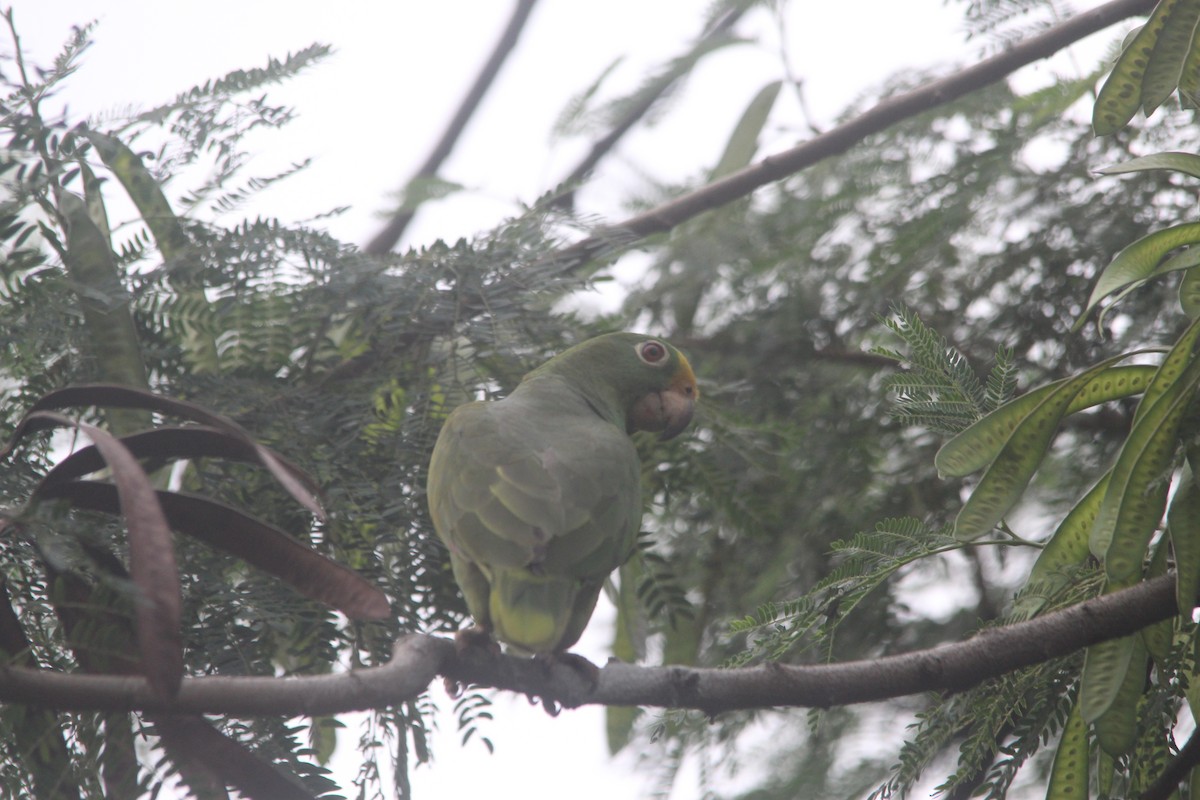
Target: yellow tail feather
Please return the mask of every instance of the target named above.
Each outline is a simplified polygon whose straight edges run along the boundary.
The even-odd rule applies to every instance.
[[[498,638],[530,653],[548,653],[559,649],[571,617],[579,582],[568,578],[537,576],[525,570],[494,570],[489,605],[491,622]]]

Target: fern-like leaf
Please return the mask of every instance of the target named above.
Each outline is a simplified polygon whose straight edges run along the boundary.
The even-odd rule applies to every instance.
[[[832,547],[841,563],[805,596],[787,602],[763,604],[754,614],[732,623],[731,631],[749,636],[748,647],[731,660],[731,664],[742,665],[758,659],[777,660],[814,644],[821,644],[826,653],[830,650],[838,627],[867,596],[903,568],[920,559],[957,549],[964,546],[952,537],[948,527],[933,529],[921,521],[909,517],[880,521],[873,531],[859,532],[847,541],[835,542]]]
[[[964,430],[1011,395],[1015,385],[1011,352],[1000,351],[986,385],[977,375],[964,354],[948,345],[943,337],[931,329],[913,312],[904,308],[896,308],[892,317],[881,320],[883,324],[901,338],[907,347],[908,355],[886,348],[873,349],[875,354],[910,364],[910,370],[888,377],[886,387],[895,394],[893,415],[908,424],[925,426],[936,432],[951,434]]]

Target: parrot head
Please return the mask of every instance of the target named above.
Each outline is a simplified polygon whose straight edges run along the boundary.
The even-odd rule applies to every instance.
[[[570,348],[526,376],[527,380],[549,373],[567,376],[584,389],[586,395],[613,412],[629,433],[639,430],[659,433],[661,439],[670,439],[682,432],[690,423],[699,394],[696,378],[687,359],[678,349],[656,337],[634,333],[618,332],[597,337]]]

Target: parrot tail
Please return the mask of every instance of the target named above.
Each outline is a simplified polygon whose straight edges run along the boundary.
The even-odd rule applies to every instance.
[[[524,569],[496,569],[493,573],[489,609],[491,623],[498,638],[531,653],[549,653],[560,649],[574,610],[579,581],[571,578],[537,576]]]

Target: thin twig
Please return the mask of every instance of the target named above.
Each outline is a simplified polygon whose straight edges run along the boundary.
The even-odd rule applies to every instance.
[[[452,151],[494,80],[507,57],[515,46],[537,0],[518,0],[513,13],[501,37],[445,131],[424,163],[410,179],[406,185],[410,185],[417,180],[435,177],[442,164]],[[416,213],[413,209],[406,207],[397,211],[380,232],[373,237],[363,250],[372,255],[381,255],[393,250]]]
[[[696,55],[704,52],[708,46],[728,33],[749,8],[747,3],[732,9],[710,26],[692,48],[687,57],[678,58],[651,86],[644,90],[638,102],[629,108],[606,135],[595,142],[589,152],[581,161],[559,184],[569,187],[552,201],[551,206],[567,210],[572,210],[578,186],[616,145],[653,107],[664,94],[693,68]]]

